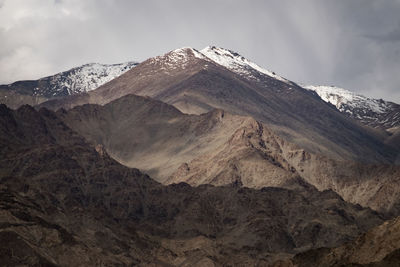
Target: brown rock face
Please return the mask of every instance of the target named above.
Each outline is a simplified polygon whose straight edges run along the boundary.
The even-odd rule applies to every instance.
[[[72,265],[82,266],[107,265],[157,265],[170,264],[261,265],[278,258],[287,257],[300,251],[323,246],[335,246],[382,222],[379,215],[367,209],[346,203],[332,191],[319,192],[304,182],[294,183],[293,189],[265,188],[258,190],[238,187],[234,185],[225,187],[201,186],[194,188],[184,183],[167,186],[162,186],[137,170],[124,167],[105,154],[101,155],[81,137],[62,122],[53,112],[43,109],[38,112],[27,105],[13,112],[3,105],[0,108],[0,207],[0,252],[1,262],[11,265]]]

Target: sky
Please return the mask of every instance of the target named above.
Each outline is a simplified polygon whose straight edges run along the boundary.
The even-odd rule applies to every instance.
[[[240,1],[230,0],[148,0],[144,1],[128,0],[0,0],[0,84],[9,83],[19,80],[34,79],[54,74],[89,62],[108,63],[117,63],[129,61],[142,61],[150,57],[160,55],[177,48],[189,46],[200,50],[210,44],[233,50],[261,66],[297,83],[319,85],[336,85],[370,97],[379,98],[400,103],[400,0],[306,0],[302,1],[288,0],[244,0]]]

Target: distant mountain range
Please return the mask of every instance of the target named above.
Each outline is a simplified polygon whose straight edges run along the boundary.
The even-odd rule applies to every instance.
[[[16,108],[24,103],[33,104],[38,104],[50,99],[83,93],[91,91],[119,76],[140,63],[134,62],[128,62],[117,64],[104,64],[92,63],[77,67],[70,70],[36,80],[30,81],[20,81],[5,85],[0,85],[0,102]],[[345,89],[332,86],[301,85],[302,87],[315,92],[325,101],[332,104],[340,111],[348,116],[365,124],[376,128],[387,129],[396,128],[400,126],[400,105],[395,103],[379,99],[372,99]],[[217,63],[237,73],[250,79],[256,80],[259,75],[267,75],[276,79],[290,84],[294,83],[274,73],[259,66],[233,51],[213,46],[209,46],[199,52],[200,57],[207,57]]]

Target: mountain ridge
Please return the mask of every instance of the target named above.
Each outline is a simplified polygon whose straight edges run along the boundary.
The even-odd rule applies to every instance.
[[[95,89],[114,78],[120,76],[125,71],[115,72],[111,75],[103,74],[104,78],[91,74],[88,72],[80,77],[76,78],[78,85],[71,85],[73,78],[66,77],[65,73],[78,70],[85,67],[92,68],[92,72],[97,73],[101,72],[99,69],[103,68],[102,72],[107,73],[104,69],[119,66],[123,69],[129,69],[138,64],[135,62],[126,62],[128,63],[111,64],[107,65],[105,64],[91,63],[51,76],[42,78],[37,81],[44,80],[51,78],[53,80],[65,80],[59,83],[56,89],[51,85],[47,85],[50,87],[46,92],[35,85],[30,85],[35,89],[21,95],[16,93],[21,90],[21,83],[32,83],[35,81],[20,81],[7,85],[0,85],[0,101],[12,107],[16,108],[20,105],[25,104],[31,104],[35,105],[46,101],[50,98],[57,97],[63,97],[67,95],[87,92]],[[400,125],[400,105],[389,101],[378,99],[369,98],[342,88],[331,86],[299,85],[308,90],[316,92],[323,100],[332,104],[341,112],[347,116],[369,126],[386,130]],[[213,46],[208,46],[200,51],[189,47],[184,47],[171,51],[176,55],[181,54],[169,62],[172,63],[177,60],[188,50],[192,51],[198,58],[211,61],[225,67],[238,74],[254,80],[257,80],[260,73],[284,82],[295,85],[296,83],[280,76],[271,71],[267,70],[248,60],[239,54],[231,50]],[[1,90],[7,87],[11,87],[8,93],[6,94]],[[86,87],[81,83],[87,83]]]
[[[61,107],[68,108],[86,103],[99,104],[103,105],[127,94],[134,94],[148,96],[173,105],[185,113],[201,114],[215,108],[222,109],[233,114],[253,117],[257,120],[267,123],[277,132],[286,137],[292,142],[299,144],[314,152],[321,150],[326,154],[336,157],[364,158],[373,157],[391,157],[392,162],[396,156],[383,142],[385,133],[379,133],[355,123],[330,106],[313,93],[295,84],[284,82],[252,68],[245,69],[252,72],[257,79],[250,78],[245,75],[230,70],[206,57],[202,57],[199,51],[189,48],[172,51],[164,55],[148,59],[124,74],[97,89],[86,94],[73,96],[62,99],[49,101],[41,105],[55,110]],[[374,146],[368,151],[354,153],[357,149],[351,146],[361,142]],[[337,136],[347,135],[348,141]],[[363,150],[369,149],[367,145]]]

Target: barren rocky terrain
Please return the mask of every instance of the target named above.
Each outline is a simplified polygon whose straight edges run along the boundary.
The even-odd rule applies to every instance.
[[[32,107],[24,106],[14,112],[1,104],[0,108],[1,180],[1,260],[8,265],[95,265],[166,264],[200,266],[209,264],[222,265],[243,264],[247,265],[264,264],[312,248],[337,246],[376,225],[381,224],[384,218],[371,210],[347,203],[332,191],[320,192],[303,181],[293,183],[292,189],[266,187],[259,190],[241,187],[234,184],[222,187],[207,186],[191,187],[185,183],[163,186],[137,170],[124,167],[109,157],[104,150],[92,146],[62,122],[55,113],[45,109],[36,112]]]

